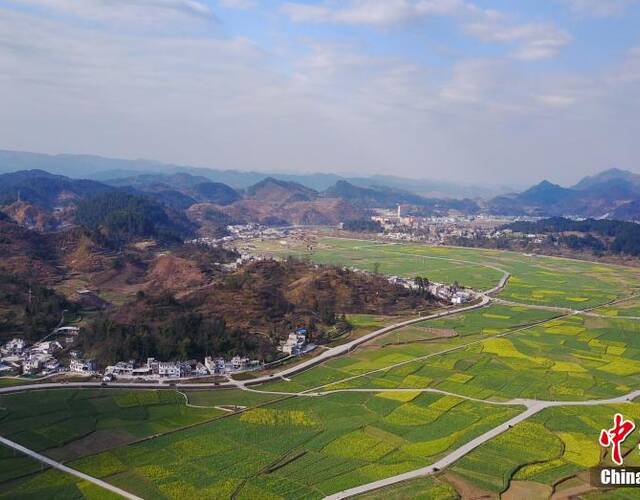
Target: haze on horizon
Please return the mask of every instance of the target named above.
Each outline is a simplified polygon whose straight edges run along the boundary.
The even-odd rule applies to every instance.
[[[125,158],[146,158],[169,163],[243,170],[393,175],[485,184],[529,184],[545,178],[566,185],[611,166],[640,172],[640,0],[523,0],[518,3],[501,0],[0,0],[0,148],[49,153],[82,153]]]

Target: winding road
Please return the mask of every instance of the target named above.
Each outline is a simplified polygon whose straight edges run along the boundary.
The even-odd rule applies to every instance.
[[[188,395],[179,390],[196,389],[217,389],[234,388],[252,392],[280,395],[306,397],[322,397],[344,392],[420,392],[441,394],[484,404],[523,407],[523,412],[457,448],[429,466],[339,492],[327,497],[332,500],[347,498],[372,491],[405,481],[433,474],[451,465],[475,449],[507,431],[512,427],[548,408],[562,406],[594,406],[610,404],[629,403],[640,396],[640,389],[620,397],[603,400],[581,401],[549,401],[526,399],[514,399],[506,401],[493,401],[480,399],[431,388],[419,389],[347,389],[321,390],[341,382],[346,382],[396,367],[463,349],[483,341],[477,340],[424,356],[374,370],[300,392],[284,392],[261,390],[251,387],[280,378],[284,379],[341,355],[347,354],[362,345],[378,337],[408,326],[430,320],[438,319],[485,307],[492,302],[507,305],[517,304],[491,297],[507,286],[510,275],[507,271],[488,264],[432,256],[414,255],[417,257],[446,260],[491,268],[503,274],[496,287],[477,294],[477,302],[465,307],[450,309],[422,317],[415,318],[382,328],[345,344],[327,349],[317,356],[272,374],[245,381],[232,381],[220,384],[179,383],[175,384],[139,383],[109,383],[108,388],[151,389],[176,390],[184,396],[186,406],[200,407],[189,403]],[[0,436],[0,443],[54,468],[85,480],[128,499],[139,498],[106,482],[78,471],[7,439]],[[12,386],[0,388],[0,394],[67,388],[99,388],[105,385],[97,382],[70,382],[66,383],[46,383]],[[566,308],[541,306],[517,303],[518,305],[557,312],[559,316],[509,331],[495,336],[504,337],[568,315],[579,314],[600,316],[587,310],[581,311]]]
[[[510,404],[523,404],[527,407],[525,411],[454,450],[431,465],[401,474],[339,492],[326,497],[326,500],[338,500],[352,497],[409,480],[431,475],[451,465],[478,447],[504,433],[517,424],[526,420],[547,408],[563,406],[597,406],[611,404],[629,403],[640,396],[640,389],[624,396],[603,400],[599,400],[572,402],[525,400],[512,400]]]

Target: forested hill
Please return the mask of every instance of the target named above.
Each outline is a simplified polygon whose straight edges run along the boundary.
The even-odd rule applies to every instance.
[[[612,253],[634,256],[640,256],[640,225],[631,222],[612,220],[604,220],[588,219],[578,221],[560,217],[556,217],[533,222],[518,221],[503,227],[516,232],[538,234],[582,233],[582,237],[575,234],[564,236],[574,246],[581,246],[590,247],[595,250],[602,251],[606,250]]]
[[[121,192],[111,192],[78,202],[76,214],[76,222],[94,231],[98,231],[110,242],[116,244],[124,244],[140,238],[152,238],[167,243],[182,241],[186,238],[193,235],[194,228],[184,215],[171,211],[159,204],[146,198]]]
[[[51,208],[57,205],[67,205],[80,199],[112,191],[115,189],[97,181],[73,179],[58,175],[54,175],[42,170],[28,170],[0,175],[0,206],[11,204],[19,200],[38,205],[44,208]]]

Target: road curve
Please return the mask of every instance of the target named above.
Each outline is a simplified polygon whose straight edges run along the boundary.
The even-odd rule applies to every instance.
[[[545,401],[523,400],[527,405],[527,409],[518,415],[490,430],[456,449],[431,465],[401,474],[342,491],[325,497],[325,500],[338,500],[348,498],[409,480],[431,475],[451,465],[483,444],[502,434],[517,424],[526,420],[547,408],[565,406],[596,406],[620,403],[629,403],[640,396],[640,389],[626,395],[610,399],[585,401]]]
[[[272,374],[245,381],[238,381],[216,384],[201,384],[177,383],[173,385],[154,383],[109,383],[106,387],[113,388],[142,389],[209,389],[242,388],[246,386],[260,384],[298,373],[337,356],[348,353],[360,345],[390,332],[421,322],[445,317],[458,314],[487,306],[492,300],[487,296],[482,294],[480,302],[463,308],[451,309],[426,316],[415,318],[380,329],[352,341],[336,347],[327,349],[319,355],[296,365]],[[0,394],[5,394],[30,391],[66,388],[99,388],[104,386],[99,382],[68,382],[66,383],[50,383],[17,385],[0,388]]]
[[[4,445],[28,456],[51,467],[84,480],[92,483],[100,487],[130,500],[142,500],[141,498],[99,479],[93,477],[64,465],[47,457],[7,439],[0,436],[0,444]]]

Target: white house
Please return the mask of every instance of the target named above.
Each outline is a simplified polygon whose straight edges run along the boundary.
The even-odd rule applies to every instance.
[[[69,371],[76,373],[94,373],[97,367],[95,360],[89,359],[87,360],[83,359],[75,358],[70,360]]]
[[[213,374],[216,370],[216,363],[211,356],[207,356],[206,358],[205,356],[204,364],[208,371]]]
[[[238,371],[246,369],[248,362],[249,364],[249,359],[247,358],[242,358],[238,356],[236,356],[232,358],[231,362],[231,366],[234,371]]]
[[[19,354],[23,352],[26,347],[26,341],[21,338],[14,338],[5,344],[2,349],[2,352],[8,354]]]
[[[178,364],[173,362],[158,362],[158,374],[160,377],[173,378],[180,378],[180,368]]]
[[[307,330],[302,328],[297,330],[293,333],[290,333],[287,339],[281,346],[281,351],[286,354],[291,355],[295,355],[299,354],[303,351],[305,346],[307,342]]]

